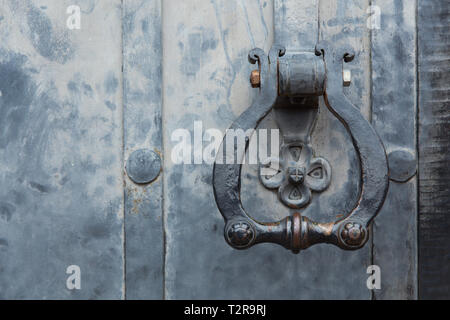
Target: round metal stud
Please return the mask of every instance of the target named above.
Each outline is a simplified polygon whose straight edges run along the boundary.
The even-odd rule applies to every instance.
[[[252,227],[246,222],[241,221],[231,224],[227,229],[226,234],[230,243],[236,248],[240,248],[248,246],[254,238],[255,234]]]
[[[347,245],[352,246],[357,246],[361,245],[364,241],[366,237],[366,231],[364,227],[358,223],[350,223],[352,222],[345,224],[344,228],[342,229],[341,234],[342,239]]]
[[[158,177],[161,170],[161,159],[159,155],[155,152],[151,150],[147,149],[140,149],[133,152],[129,157],[126,166],[126,170],[129,177],[132,181],[138,184],[144,184],[149,183]]]
[[[408,181],[411,177],[415,175],[417,171],[417,163],[414,151],[406,149],[406,150],[399,149],[391,151],[388,155],[389,173],[390,179],[397,182],[404,182]]]

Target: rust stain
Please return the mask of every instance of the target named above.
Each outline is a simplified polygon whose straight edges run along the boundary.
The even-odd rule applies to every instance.
[[[140,198],[135,198],[137,199],[133,199],[133,206],[131,210],[132,213],[138,214],[139,212],[139,207],[142,202],[142,199]]]
[[[251,87],[256,88],[260,87],[260,71],[258,70],[253,70],[251,73],[250,78]]]

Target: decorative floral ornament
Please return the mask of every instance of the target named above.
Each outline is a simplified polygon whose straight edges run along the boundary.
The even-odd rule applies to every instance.
[[[300,208],[305,206],[311,201],[311,190],[317,192],[323,191],[329,186],[331,178],[331,167],[326,159],[319,157],[316,158],[312,157],[312,149],[309,145],[299,142],[284,144],[281,148],[281,159],[272,157],[268,158],[261,163],[259,174],[262,184],[269,189],[278,189],[278,195],[280,200],[286,205],[292,208]]]

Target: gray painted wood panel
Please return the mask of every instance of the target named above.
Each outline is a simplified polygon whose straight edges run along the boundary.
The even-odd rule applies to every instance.
[[[293,50],[313,52],[319,37],[319,0],[306,0],[301,2],[293,0],[274,0],[274,18],[275,42],[283,46],[288,50]]]
[[[343,87],[344,93],[367,119],[370,114],[370,72],[369,68],[370,58],[369,32],[365,26],[365,13],[370,1],[350,1],[338,0],[336,1],[319,1],[319,40],[328,41],[337,46],[346,46],[354,49],[355,60],[342,66],[350,70],[352,74],[352,81],[350,87]],[[327,199],[316,208],[310,208],[319,211],[322,219],[333,220],[337,219],[339,215],[350,211],[353,207],[359,194],[360,183],[360,170],[359,161],[352,145],[350,136],[342,125],[328,110],[321,98],[320,105],[320,113],[316,129],[319,133],[315,141],[319,145],[328,144],[327,153],[334,159],[331,163],[333,171],[342,187],[333,189],[334,195]],[[344,283],[342,290],[348,295],[350,291],[352,299],[371,299],[371,292],[366,285],[367,276],[366,271],[367,266],[371,264],[371,247],[367,245],[358,251],[346,252],[336,248],[332,248],[345,262],[338,268],[339,272],[335,273],[335,277],[346,278],[352,278]],[[338,175],[345,172],[346,176],[342,178]],[[320,257],[325,260],[328,256],[324,255]]]
[[[237,251],[228,246],[223,237],[224,222],[215,204],[212,187],[212,165],[177,165],[171,162],[170,155],[176,143],[171,141],[171,133],[178,128],[188,129],[192,136],[194,121],[202,121],[203,129],[216,128],[223,132],[241,112],[247,108],[252,99],[248,79],[251,68],[247,60],[248,51],[254,47],[261,47],[267,52],[273,40],[272,3],[256,1],[210,1],[202,0],[183,2],[169,0],[163,2],[164,76],[164,106],[163,111],[165,158],[164,188],[166,193],[164,208],[167,224],[166,277],[166,297],[172,299],[193,298],[228,299],[247,298],[287,298],[294,293],[301,295],[303,290],[299,290],[294,283],[297,276],[294,263],[284,264],[293,255],[279,247],[261,246],[244,251]]]
[[[207,165],[174,165],[168,157],[174,145],[169,136],[176,128],[187,128],[192,132],[194,120],[202,120],[204,128],[217,128],[224,130],[250,104],[253,93],[248,83],[248,76],[251,70],[246,58],[248,50],[258,45],[267,51],[272,42],[267,32],[271,32],[273,26],[270,21],[272,10],[270,2],[263,9],[265,15],[261,16],[260,3],[255,2],[196,1],[185,4],[166,0],[163,4],[163,24],[164,60],[163,64],[164,84],[163,130],[166,155],[165,164],[164,188],[167,193],[164,204],[164,208],[167,224],[166,279],[166,298],[244,298],[311,299],[326,298],[349,299],[369,299],[372,295],[366,287],[366,268],[370,263],[370,247],[357,252],[347,252],[325,245],[320,245],[296,255],[274,245],[260,245],[245,251],[237,251],[228,247],[223,238],[223,221],[215,205],[211,185],[212,167]],[[347,5],[343,2],[338,5],[323,5],[323,27],[321,37],[341,42],[348,41],[360,47],[359,61],[354,66],[355,90],[348,89],[349,96],[367,113],[369,99],[368,92],[369,80],[368,67],[368,32],[358,30],[357,25],[365,25],[365,19],[352,19],[357,16],[363,17],[366,6],[354,3]],[[270,202],[261,195],[255,198],[247,197],[246,205],[253,202],[253,208],[264,208]],[[345,129],[340,127],[343,139],[338,145],[351,154],[351,143],[345,134]],[[351,187],[344,190],[347,198],[349,192],[356,197],[359,189],[350,181]],[[338,23],[345,23],[353,30],[343,36]],[[349,172],[350,164],[343,174],[358,180],[358,171]],[[285,210],[272,215],[272,219],[290,212]],[[331,210],[325,213],[335,218],[337,211]],[[243,183],[243,198],[248,195]],[[335,121],[338,127],[338,121],[331,118],[322,121]],[[361,38],[365,39],[363,43],[366,47],[361,47]],[[334,17],[341,14],[341,21]],[[172,62],[181,60],[181,65]]]
[[[372,123],[383,141],[388,155],[399,151],[412,156],[410,160],[404,158],[402,166],[398,167],[390,163],[390,175],[394,177],[401,168],[407,165],[406,161],[416,162],[416,25],[415,17],[416,11],[415,1],[392,1],[376,0],[371,2],[375,7],[372,14],[380,13],[380,25],[371,29],[372,41]],[[374,299],[417,299],[417,183],[414,170],[413,177],[408,177],[406,182],[391,181],[387,197],[384,205],[373,224],[373,263],[381,267],[381,290],[374,290]]]
[[[154,0],[74,1],[0,0],[0,246],[0,298],[73,299],[366,299],[417,298],[417,229],[416,177],[408,178],[406,183],[392,182],[384,208],[375,220],[373,241],[360,250],[349,252],[322,243],[296,255],[276,245],[263,244],[241,252],[230,248],[223,238],[223,220],[215,204],[212,187],[212,164],[175,164],[172,153],[178,142],[172,135],[177,129],[187,129],[194,147],[194,121],[200,121],[204,131],[213,127],[223,132],[253,100],[258,91],[250,87],[248,79],[253,66],[247,62],[247,51],[258,46],[267,52],[275,41],[290,49],[312,51],[318,38],[354,48],[357,58],[346,66],[352,71],[352,84],[343,91],[375,126],[389,152],[399,149],[411,153],[415,163],[416,136],[415,1],[273,0]],[[419,0],[420,30],[433,36],[419,38],[421,125],[420,129],[421,243],[421,297],[439,297],[448,292],[448,266],[445,262],[448,225],[445,221],[447,165],[442,155],[447,148],[446,79],[442,72],[448,64],[445,28],[444,6]],[[348,133],[322,102],[311,142],[317,156],[326,157],[333,169],[331,186],[321,194],[314,194],[311,204],[300,212],[318,221],[330,221],[352,208],[359,189],[359,163]],[[254,218],[265,221],[277,220],[295,212],[279,202],[277,195],[261,186],[256,165],[243,165],[241,201]],[[149,185],[134,184],[124,171],[130,153],[144,147],[161,154],[164,168],[158,178]],[[382,270],[382,290],[372,292],[366,288],[366,267],[375,262]],[[81,30],[68,30],[66,7],[76,3],[82,8]],[[66,267],[80,265],[82,291],[66,289]],[[381,29],[367,29],[368,7],[370,3],[381,7]],[[278,128],[272,111],[258,128]],[[438,137],[442,140],[430,145],[427,140]]]
[[[365,269],[370,262],[370,248],[350,253],[328,245],[318,245],[301,252],[298,256],[293,255],[285,260],[284,264],[296,263],[294,268],[298,267],[298,273],[294,281],[300,292],[289,295],[289,299],[299,298],[310,299],[330,298],[337,299],[370,299],[370,291],[365,287],[366,277]],[[332,181],[327,190],[313,196],[311,203],[299,212],[317,221],[333,221],[338,218],[338,214],[349,211],[355,203],[358,194],[359,182],[358,161],[349,136],[345,128],[328,110],[320,98],[319,115],[315,128],[312,134],[311,143],[316,155],[326,158],[332,166]],[[319,6],[319,1],[299,1],[282,0],[274,2],[274,17],[275,41],[292,51],[313,51],[319,36],[319,28],[324,39],[333,41],[338,30],[349,25],[348,16],[360,14],[357,10],[336,10],[341,4]],[[244,165],[242,175],[242,203],[258,220],[271,221],[280,219],[299,210],[289,209],[280,202],[276,192],[269,191],[261,185],[258,175],[258,166]],[[275,122],[275,114],[280,110],[276,110],[260,123],[259,128],[278,128]],[[351,90],[362,92],[360,85],[364,73],[360,73],[355,76],[355,87]],[[287,125],[294,124],[302,115],[291,111]],[[367,70],[367,59],[362,59],[354,65]],[[364,97],[355,97],[353,101],[364,110],[360,102]],[[347,36],[348,41],[357,36],[351,34]],[[346,270],[341,275],[335,270]],[[327,28],[330,24],[334,28]]]
[[[162,74],[161,5],[160,1],[126,0],[123,3],[123,56],[124,92],[124,156],[125,162],[133,151],[144,148],[152,150],[163,157],[162,134]],[[162,299],[164,295],[164,238],[162,204],[163,200],[162,177],[162,172],[157,179],[151,183],[143,185],[135,183],[125,176],[125,221],[126,299]]]
[[[0,297],[4,299],[119,299],[123,297],[123,230],[121,44],[121,1],[80,2],[82,13],[81,30],[68,30],[66,9],[74,1],[11,1],[1,0],[0,6],[0,182]],[[67,290],[66,285],[66,267],[77,264],[81,270],[81,290]]]

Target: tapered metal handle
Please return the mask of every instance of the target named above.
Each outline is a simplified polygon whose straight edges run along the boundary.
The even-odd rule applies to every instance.
[[[342,77],[343,63],[350,61],[353,56],[349,50],[334,47],[324,41],[316,47],[316,54],[323,59],[326,77],[324,84],[323,95],[326,106],[342,123],[350,134],[361,165],[361,185],[358,199],[351,211],[344,214],[342,219],[326,223],[318,223],[296,213],[280,221],[265,223],[258,222],[250,217],[243,208],[240,197],[240,182],[241,164],[231,164],[223,163],[223,154],[219,153],[214,164],[213,184],[216,203],[226,223],[224,235],[227,242],[236,249],[246,249],[257,243],[269,242],[279,244],[296,253],[316,243],[330,243],[346,250],[353,250],[361,248],[368,241],[369,225],[382,207],[388,188],[388,166],[384,146],[373,128],[360,112],[345,96],[342,89]],[[286,52],[283,48],[273,47],[267,56],[261,49],[254,49],[249,54],[250,63],[259,63],[259,95],[249,108],[242,113],[229,129],[254,129],[273,107],[279,94],[279,59]],[[220,149],[226,151],[227,136],[225,136]],[[233,156],[237,156],[237,148],[235,147]]]

